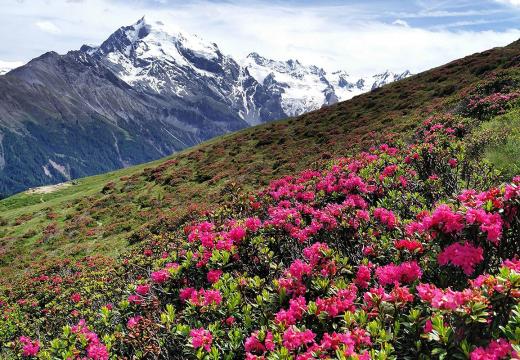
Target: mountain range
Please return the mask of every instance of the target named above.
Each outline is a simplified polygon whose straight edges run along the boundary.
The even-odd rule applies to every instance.
[[[222,53],[216,44],[207,42],[195,35],[187,34],[159,21],[151,22],[143,18],[133,25],[121,27],[99,46],[85,46],[62,55],[50,51],[0,76],[0,194],[6,195],[34,186],[58,182],[112,170],[163,157],[216,136],[269,121],[297,115],[349,98],[411,75],[409,71],[397,74],[388,71],[372,76],[355,78],[344,71],[327,72],[320,67],[304,65],[297,60],[281,61],[270,60],[254,53],[239,61]]]

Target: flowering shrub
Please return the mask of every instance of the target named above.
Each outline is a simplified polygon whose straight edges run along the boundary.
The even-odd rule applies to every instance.
[[[519,97],[520,93],[516,92],[507,93],[507,94],[498,92],[487,96],[481,97],[475,96],[469,100],[468,109],[470,113],[480,118],[488,118],[494,115],[501,114],[505,112],[505,106],[511,101]]]
[[[234,198],[232,202],[176,229],[152,235],[115,264],[103,264],[102,260],[52,266],[32,275],[21,289],[13,290],[1,301],[0,340],[10,357],[93,359],[124,358],[203,359],[317,359],[449,358],[500,359],[518,356],[520,336],[520,255],[520,176],[500,186],[494,177],[479,174],[464,156],[465,119],[449,115],[430,117],[419,127],[413,144],[384,144],[352,157],[333,160],[322,171],[310,170],[275,180],[259,192]],[[465,189],[468,183],[479,185],[474,189]]]

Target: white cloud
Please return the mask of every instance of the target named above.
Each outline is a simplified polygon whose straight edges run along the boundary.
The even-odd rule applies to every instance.
[[[405,21],[401,19],[398,19],[396,20],[391,24],[396,25],[404,27],[409,27],[409,24]]]
[[[378,72],[387,69],[398,71],[408,68],[415,73],[472,53],[507,44],[520,38],[520,30],[494,31],[462,31],[449,28],[428,29],[405,26],[405,19],[412,17],[396,15],[394,24],[379,22],[366,9],[350,5],[304,6],[289,6],[280,1],[269,5],[259,2],[236,2],[230,1],[218,3],[202,0],[161,8],[146,6],[139,2],[105,0],[73,1],[32,0],[12,6],[5,5],[4,1],[0,1],[0,31],[3,35],[0,58],[26,61],[46,51],[53,50],[61,53],[78,48],[84,43],[99,44],[120,26],[132,24],[144,14],[185,29],[189,32],[199,34],[206,40],[217,43],[223,52],[240,59],[253,51],[274,59],[296,58],[305,63],[318,65],[330,69],[344,69],[353,74],[362,74]],[[61,30],[59,42],[30,26],[42,19]],[[21,30],[16,32],[8,31],[15,27]]]
[[[61,32],[60,28],[50,21],[37,21],[35,24],[39,29],[45,32],[52,34],[58,34]]]
[[[17,61],[4,61],[0,60],[0,75],[4,74],[13,69],[23,65],[23,62]]]
[[[513,6],[518,7],[520,7],[520,0],[496,0],[496,2]]]

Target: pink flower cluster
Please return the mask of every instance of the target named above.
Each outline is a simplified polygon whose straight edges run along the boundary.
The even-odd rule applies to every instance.
[[[504,93],[499,92],[483,97],[475,97],[471,98],[468,104],[468,110],[479,113],[484,114],[496,112],[497,113],[502,113],[504,110],[507,103],[519,97],[520,93],[518,92]]]
[[[200,328],[196,329],[192,329],[190,332],[191,342],[193,347],[196,348],[202,348],[207,351],[209,352],[211,349],[211,347],[213,339],[211,332],[203,328]]]
[[[405,249],[412,253],[416,252],[420,254],[423,250],[423,246],[421,242],[413,240],[404,239],[402,240],[396,240],[394,243],[396,249],[400,250]]]
[[[480,231],[487,233],[487,239],[494,244],[497,245],[499,241],[502,231],[503,223],[501,217],[498,213],[491,214],[482,209],[477,209],[471,208],[467,210],[465,218],[468,225],[475,224],[480,225]]]
[[[343,333],[334,332],[330,333],[324,333],[320,341],[316,341],[317,335],[309,329],[301,330],[293,325],[285,330],[282,336],[282,345],[291,352],[300,353],[294,359],[301,360],[320,358],[330,358],[340,353],[345,356],[363,360],[368,360],[371,358],[366,350],[360,354],[356,354],[356,350],[363,346],[370,346],[371,342],[370,337],[366,331],[362,329],[357,329]],[[246,359],[250,360],[265,359],[254,354],[262,355],[267,351],[274,351],[275,347],[273,340],[273,336],[269,331],[265,336],[264,344],[259,339],[259,332],[255,331],[245,342],[246,355]]]
[[[456,235],[461,233],[465,229],[476,225],[481,232],[486,235],[487,240],[496,246],[499,243],[504,225],[501,215],[497,212],[488,212],[481,208],[487,201],[482,201],[491,196],[489,192],[478,194],[475,192],[465,191],[459,198],[465,207],[459,212],[452,210],[449,205],[443,204],[439,205],[430,215],[426,214],[422,214],[419,221],[409,223],[406,227],[406,234],[413,237],[415,233],[422,234],[430,230],[433,237],[436,235],[436,231],[451,235]],[[492,198],[497,206],[499,210],[502,206],[502,199]],[[515,196],[519,195],[515,193]]]
[[[464,243],[454,243],[446,247],[438,256],[438,263],[441,265],[446,265],[451,263],[453,265],[461,268],[467,276],[472,274],[476,266],[483,261],[483,249],[480,247],[476,247],[468,242]]]
[[[416,261],[411,261],[409,262],[404,262],[398,265],[392,264],[387,265],[376,268],[375,273],[379,283],[383,286],[391,284],[411,283],[418,279],[422,276],[422,271]]]
[[[146,296],[150,291],[151,286],[148,284],[141,284],[136,287],[136,292],[137,294],[142,296]]]
[[[498,360],[506,358],[511,354],[512,350],[512,346],[507,340],[503,339],[498,339],[490,342],[486,348],[479,347],[470,353],[470,360]]]
[[[462,291],[454,291],[449,288],[444,290],[438,288],[432,284],[419,284],[417,287],[417,293],[420,299],[431,304],[432,307],[436,309],[450,310],[454,310],[466,304],[471,301],[477,300],[486,304],[486,300],[481,296],[480,291],[473,289],[466,289]]]
[[[360,265],[356,274],[355,280],[354,281],[357,286],[364,289],[367,288],[371,279],[371,270],[370,266],[364,265]]]
[[[285,326],[295,325],[297,321],[298,321],[302,318],[303,314],[307,309],[306,299],[302,296],[298,297],[290,300],[290,304],[288,310],[281,310],[275,314],[275,320],[276,322]]]
[[[152,281],[157,284],[162,284],[166,282],[169,278],[170,277],[170,273],[166,269],[162,269],[151,273],[151,277],[150,275]]]
[[[342,289],[338,290],[334,296],[327,298],[316,298],[317,314],[325,312],[331,317],[335,317],[342,313],[346,311],[354,311],[355,309],[354,303],[356,299],[357,293],[357,289],[355,285],[351,284],[348,289]]]
[[[246,339],[245,344],[245,349],[247,353],[247,359],[254,359],[255,357],[250,353],[262,354],[268,351],[272,351],[275,349],[275,345],[273,341],[273,335],[269,330],[265,335],[263,340],[261,341],[259,337],[260,335],[259,331],[256,331],[251,334],[251,336]]]
[[[223,273],[223,271],[219,269],[213,269],[207,272],[207,280],[212,284],[216,283],[220,278]]]
[[[338,269],[335,262],[327,253],[331,251],[326,244],[320,243],[316,243],[311,246],[304,249],[303,254],[307,261],[296,259],[288,268],[282,278],[278,279],[279,288],[285,290],[287,294],[300,295],[305,293],[306,287],[303,281],[304,277],[310,276],[314,274],[324,277],[328,277],[334,275]]]
[[[28,337],[24,336],[19,337],[19,341],[22,346],[22,353],[24,357],[33,357],[37,356],[38,353],[40,348],[40,344],[38,340],[33,340]]]
[[[374,217],[382,223],[389,229],[391,229],[395,228],[397,221],[397,220],[395,216],[392,211],[382,208],[376,208],[374,211]]]
[[[79,335],[83,335],[87,341],[86,353],[89,359],[96,360],[109,360],[109,355],[106,346],[100,342],[97,334],[89,330],[84,319],[83,319],[78,322],[78,324],[72,327],[72,333]]]
[[[219,305],[222,301],[222,296],[219,290],[209,290],[203,289],[197,290],[193,288],[185,288],[181,290],[179,295],[181,300],[189,302],[196,306],[206,306]]]
[[[290,350],[294,350],[299,348],[305,345],[314,343],[314,340],[316,336],[311,330],[307,330],[301,331],[297,328],[291,325],[283,334],[283,346]]]

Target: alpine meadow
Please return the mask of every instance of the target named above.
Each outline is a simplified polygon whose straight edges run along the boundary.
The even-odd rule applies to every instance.
[[[106,40],[61,54],[53,50],[26,62],[0,61],[0,192],[5,196],[0,201],[0,359],[188,359],[307,360],[460,359],[483,360],[520,359],[520,40],[464,56],[424,71],[405,63],[355,75],[347,57],[341,70],[309,64],[309,60],[274,60],[247,48],[249,56],[226,55],[216,44],[146,16],[113,32]],[[84,10],[59,23],[59,13],[38,24],[57,42],[66,40],[66,23],[87,24],[96,5],[129,13],[133,9],[170,13],[187,22],[191,2],[95,0],[46,4]],[[416,18],[438,19],[477,13],[494,26],[520,11],[514,1],[475,2],[457,1],[450,5],[434,1],[440,8],[423,9]],[[440,30],[416,22],[410,13],[398,12],[399,20],[387,25],[404,33],[464,36],[472,32],[500,35],[494,28],[450,30],[451,22]],[[372,11],[368,3],[288,2],[282,7],[283,13],[344,9]],[[217,28],[238,16],[221,19],[216,11],[204,26]],[[273,0],[253,5],[262,10],[283,6]],[[226,8],[230,3],[218,1],[200,4]],[[16,11],[34,17],[22,1]],[[250,7],[232,1],[237,12]],[[473,16],[477,26],[489,26]]]

